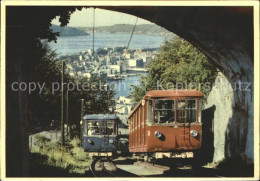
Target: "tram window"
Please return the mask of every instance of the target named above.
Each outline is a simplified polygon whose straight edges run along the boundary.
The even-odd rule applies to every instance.
[[[86,121],[84,124],[84,130],[83,130],[84,132],[84,136],[87,136],[88,130],[88,125]]]
[[[152,108],[153,110],[152,105],[152,100],[148,100],[148,105],[147,103],[148,107],[147,112],[148,124],[151,124],[153,121],[153,113]]]
[[[182,123],[188,122],[186,123],[196,122],[196,100],[178,100],[177,115],[177,122]]]
[[[183,109],[186,107],[185,103],[186,105],[186,101],[184,100],[178,100],[178,109]]]
[[[201,122],[201,117],[202,105],[202,101],[200,98],[198,105],[198,122]]]
[[[174,100],[162,100],[158,99],[154,101],[155,107],[155,111],[154,109],[155,115],[155,123],[173,123],[175,119],[174,118]]]
[[[87,124],[85,124],[85,133],[87,133],[87,135],[98,135],[100,134],[99,130],[100,132],[100,123],[97,121],[92,120],[88,120]]]
[[[186,103],[186,107],[187,115],[186,122],[196,122],[196,100],[187,100]]]
[[[106,134],[109,135],[115,135],[116,133],[116,126],[115,121],[107,121],[107,127]]]
[[[186,108],[189,109],[196,109],[196,100],[186,100]]]

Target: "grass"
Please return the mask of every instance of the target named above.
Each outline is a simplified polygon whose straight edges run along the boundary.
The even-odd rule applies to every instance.
[[[30,161],[34,167],[34,173],[39,173],[35,169],[37,166],[40,169],[44,168],[46,172],[46,175],[55,176],[54,173],[48,171],[53,170],[57,170],[57,176],[80,175],[84,174],[86,169],[90,164],[91,160],[80,145],[80,139],[76,137],[70,141],[67,139],[65,147],[61,146],[60,142],[51,142],[43,137],[45,136],[36,137],[35,146],[32,147]]]

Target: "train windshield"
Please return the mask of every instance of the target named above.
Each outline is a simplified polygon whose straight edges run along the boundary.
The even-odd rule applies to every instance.
[[[86,135],[116,135],[117,133],[117,129],[116,120],[86,120],[85,124],[84,131]]]
[[[177,109],[177,122],[180,123],[187,123],[196,122],[196,100],[178,100]]]
[[[174,115],[174,100],[168,100],[156,99],[154,102],[154,113],[155,123],[174,123],[175,119]]]

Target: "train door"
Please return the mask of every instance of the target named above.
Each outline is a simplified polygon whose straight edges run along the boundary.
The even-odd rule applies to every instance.
[[[117,143],[117,141],[118,127],[117,120],[103,120],[101,124],[101,149],[105,151],[109,151],[113,150],[113,149]]]
[[[104,120],[103,119],[100,123],[100,129],[101,137],[100,142],[101,150],[105,150],[104,151],[108,148],[109,144],[109,135],[107,133],[107,122]]]
[[[183,146],[190,146],[190,129],[191,123],[197,122],[196,121],[197,117],[196,112],[197,114],[197,106],[196,99],[184,99],[182,100],[178,100],[177,109],[177,122],[179,123],[183,123],[181,127],[180,128],[180,139],[185,145]]]
[[[187,143],[189,143],[189,135],[190,125],[185,123],[187,123],[186,117],[187,119],[186,104],[186,100],[178,100],[177,107],[177,121],[178,123],[182,123],[180,127],[179,128],[179,145],[180,147],[184,147],[188,146]]]

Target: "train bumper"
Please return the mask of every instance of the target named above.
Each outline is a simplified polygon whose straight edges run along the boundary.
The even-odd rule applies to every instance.
[[[113,156],[112,152],[90,152],[87,154],[91,157],[112,157]]]
[[[155,157],[156,159],[169,158],[192,158],[194,157],[193,152],[180,152],[182,153],[176,152],[157,152],[155,153]]]

